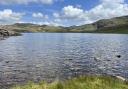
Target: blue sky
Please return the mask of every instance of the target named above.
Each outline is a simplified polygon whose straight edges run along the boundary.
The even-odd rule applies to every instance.
[[[5,24],[24,23],[30,23],[39,24],[54,25],[56,26],[61,25],[65,26],[78,25],[86,24],[95,22],[96,21],[102,19],[107,19],[120,16],[128,15],[128,0],[1,0],[0,3],[0,24]]]

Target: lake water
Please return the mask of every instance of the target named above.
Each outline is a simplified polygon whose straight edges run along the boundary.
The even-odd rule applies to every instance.
[[[81,75],[95,74],[99,74],[118,75],[127,78],[128,78],[128,35],[114,34],[98,34],[76,33],[26,33],[22,35],[24,36],[11,37],[5,40],[1,40],[0,43],[0,86],[2,87],[6,85],[10,85],[18,83],[21,83],[29,81],[33,81],[37,82],[41,80],[51,81],[58,80],[62,80]],[[120,59],[119,57],[118,59],[117,55],[121,55]]]

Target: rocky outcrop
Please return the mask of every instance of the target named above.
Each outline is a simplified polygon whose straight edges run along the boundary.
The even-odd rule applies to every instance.
[[[13,36],[17,36],[22,35],[20,33],[12,31],[9,31],[4,29],[0,29],[0,37],[6,37]]]
[[[0,29],[0,36],[5,37],[5,36],[9,36],[10,35],[8,31],[4,29]]]
[[[13,31],[7,31],[9,32],[9,36],[21,36],[21,33]]]

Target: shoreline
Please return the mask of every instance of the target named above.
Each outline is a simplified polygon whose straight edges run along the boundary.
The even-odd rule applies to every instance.
[[[38,83],[30,82],[29,82],[24,85],[16,85],[10,89],[104,89],[102,88],[107,89],[128,89],[128,81],[124,81],[124,78],[119,76],[100,76],[94,75],[96,76],[82,76],[74,78],[68,80],[62,81],[57,80],[51,83],[48,83],[44,81]]]
[[[111,77],[115,77],[119,78],[124,81],[125,78],[118,76],[113,76]],[[7,62],[8,62],[8,61],[7,60]],[[107,77],[107,74],[106,75]],[[2,87],[2,89],[3,89],[3,88]]]

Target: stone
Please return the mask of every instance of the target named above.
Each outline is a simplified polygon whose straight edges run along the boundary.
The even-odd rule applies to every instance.
[[[126,81],[126,79],[120,76],[117,76],[115,77],[123,81]]]
[[[116,55],[117,58],[121,58],[121,55]]]

